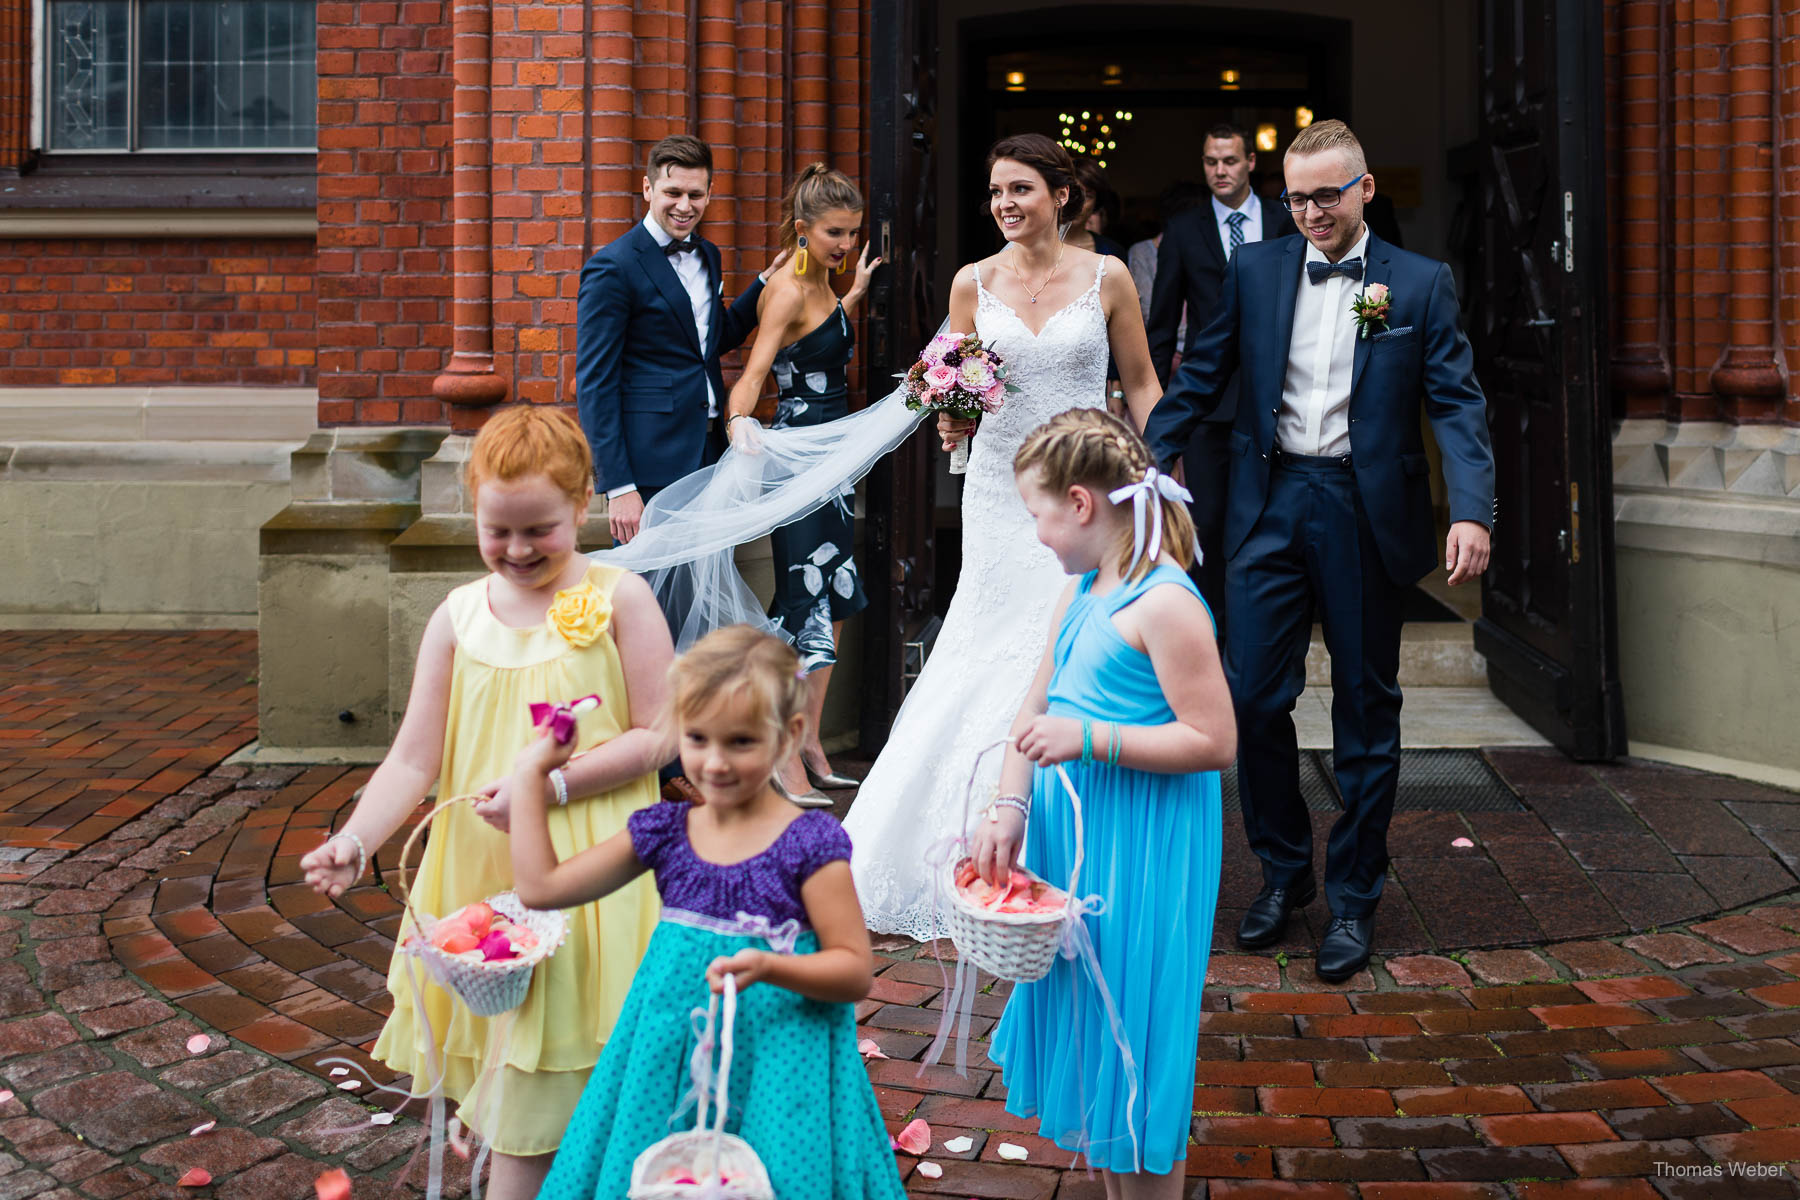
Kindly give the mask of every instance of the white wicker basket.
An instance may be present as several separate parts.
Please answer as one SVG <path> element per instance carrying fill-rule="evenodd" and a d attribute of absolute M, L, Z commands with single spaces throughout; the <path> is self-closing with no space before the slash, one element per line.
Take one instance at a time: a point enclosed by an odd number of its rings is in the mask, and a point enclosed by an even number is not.
<path fill-rule="evenodd" d="M 478 963 L 447 953 L 430 943 L 429 937 L 437 920 L 422 913 L 412 904 L 408 861 L 427 824 L 456 803 L 475 803 L 479 796 L 461 796 L 440 803 L 412 830 L 399 859 L 400 888 L 404 905 L 412 917 L 416 933 L 402 948 L 420 958 L 435 981 L 459 997 L 475 1016 L 494 1017 L 518 1007 L 527 998 L 534 967 L 555 952 L 566 938 L 567 922 L 561 910 L 539 910 L 526 907 L 511 890 L 486 898 L 491 908 L 530 930 L 537 938 L 537 946 L 513 959 Z"/>
<path fill-rule="evenodd" d="M 725 975 L 720 1060 L 715 1087 L 710 1076 L 710 1056 L 706 1056 L 707 1075 L 696 1079 L 695 1091 L 697 1110 L 695 1129 L 667 1136 L 644 1150 L 634 1162 L 627 1200 L 776 1200 L 767 1172 L 754 1150 L 741 1138 L 724 1132 L 733 1044 L 736 998 L 735 976 Z M 710 1039 L 717 1024 L 721 997 L 715 995 L 709 1006 L 705 1038 Z M 705 1126 L 709 1099 L 717 1112 L 712 1128 Z"/>
<path fill-rule="evenodd" d="M 946 867 L 943 884 L 949 896 L 945 920 L 958 953 L 981 969 L 1000 978 L 1017 982 L 1035 981 L 1047 974 L 1059 951 L 1065 924 L 1075 918 L 1066 907 L 1050 913 L 1004 913 L 987 910 L 967 899 L 955 882 L 958 872 L 970 859 L 966 854 L 953 859 Z M 1066 893 L 1075 896 L 1084 856 L 1082 802 L 1065 770 L 1060 764 L 1055 768 L 1074 807 L 1075 856 Z M 993 749 L 1010 744 L 1010 737 L 984 748 L 976 757 L 964 795 L 964 821 L 965 839 L 975 778 L 981 757 Z M 1031 879 L 1049 883 L 1020 867 Z"/>

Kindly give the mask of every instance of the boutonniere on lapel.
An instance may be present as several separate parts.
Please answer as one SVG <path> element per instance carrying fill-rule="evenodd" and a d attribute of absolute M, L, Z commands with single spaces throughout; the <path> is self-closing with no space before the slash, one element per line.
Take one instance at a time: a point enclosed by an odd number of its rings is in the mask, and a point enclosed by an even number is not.
<path fill-rule="evenodd" d="M 1379 332 L 1387 327 L 1391 299 L 1389 288 L 1383 283 L 1374 283 L 1367 286 L 1352 302 L 1352 312 L 1360 331 L 1359 336 L 1365 339 L 1369 338 L 1372 332 Z"/>

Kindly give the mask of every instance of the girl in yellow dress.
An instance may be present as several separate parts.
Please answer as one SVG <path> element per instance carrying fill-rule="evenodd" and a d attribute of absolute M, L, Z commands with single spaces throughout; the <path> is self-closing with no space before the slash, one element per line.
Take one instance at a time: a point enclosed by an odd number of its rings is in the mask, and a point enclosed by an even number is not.
<path fill-rule="evenodd" d="M 347 823 L 301 862 L 309 885 L 335 898 L 364 874 L 370 849 L 385 843 L 438 779 L 440 797 L 483 793 L 479 806 L 457 805 L 434 820 L 412 893 L 419 910 L 439 917 L 511 886 L 507 781 L 515 755 L 532 740 L 531 704 L 600 695 L 602 705 L 581 718 L 577 740 L 583 753 L 552 781 L 557 803 L 547 814 L 557 855 L 566 859 L 623 832 L 629 814 L 658 800 L 657 767 L 674 756 L 671 740 L 653 725 L 663 705 L 674 647 L 649 585 L 626 570 L 595 564 L 578 552 L 577 534 L 592 495 L 589 449 L 576 421 L 563 411 L 521 405 L 493 417 L 475 440 L 467 468 L 482 558 L 493 574 L 454 590 L 428 622 L 402 727 Z M 600 901 L 570 910 L 567 942 L 536 971 L 528 997 L 516 1013 L 499 1062 L 484 1063 L 490 1026 L 396 953 L 388 977 L 395 1004 L 373 1053 L 423 1089 L 439 1073 L 446 1096 L 465 1103 L 460 1116 L 496 1153 L 488 1191 L 494 1200 L 526 1200 L 536 1194 L 658 921 L 658 900 L 647 876 Z M 503 1098 L 471 1114 L 466 1103 L 484 1066 L 493 1074 L 481 1096 Z M 420 980 L 429 1033 L 416 1018 L 414 980 Z"/>

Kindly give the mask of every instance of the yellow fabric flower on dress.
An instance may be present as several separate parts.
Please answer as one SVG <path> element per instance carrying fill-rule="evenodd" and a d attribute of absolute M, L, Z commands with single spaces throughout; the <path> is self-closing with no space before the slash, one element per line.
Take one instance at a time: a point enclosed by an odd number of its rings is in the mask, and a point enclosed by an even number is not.
<path fill-rule="evenodd" d="M 590 582 L 584 582 L 556 593 L 546 615 L 546 622 L 550 629 L 574 647 L 585 647 L 593 643 L 607 627 L 610 621 L 611 611 L 609 599 Z"/>

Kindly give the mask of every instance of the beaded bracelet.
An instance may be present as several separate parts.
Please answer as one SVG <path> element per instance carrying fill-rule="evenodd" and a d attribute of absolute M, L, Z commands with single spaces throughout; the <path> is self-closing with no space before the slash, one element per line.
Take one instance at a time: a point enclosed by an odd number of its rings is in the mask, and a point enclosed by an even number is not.
<path fill-rule="evenodd" d="M 332 834 L 326 839 L 326 843 L 341 838 L 349 840 L 356 849 L 358 856 L 356 871 L 353 877 L 352 883 L 361 878 L 367 866 L 368 856 L 366 848 L 359 836 L 346 829 Z"/>
<path fill-rule="evenodd" d="M 1123 747 L 1122 734 L 1122 728 L 1116 723 L 1112 723 L 1109 727 L 1109 737 L 1107 761 L 1108 765 L 1117 766 L 1121 760 Z"/>
<path fill-rule="evenodd" d="M 1004 807 L 1013 808 L 1029 821 L 1030 814 L 1030 802 L 1027 798 L 1014 794 L 997 796 L 993 803 L 995 808 Z"/>
<path fill-rule="evenodd" d="M 1080 761 L 1084 764 L 1092 763 L 1093 728 L 1091 720 L 1083 719 L 1082 724 L 1082 737 L 1083 741 Z"/>
<path fill-rule="evenodd" d="M 559 806 L 566 806 L 570 800 L 565 776 L 561 768 L 557 768 L 550 771 L 548 777 L 554 791 Z"/>

